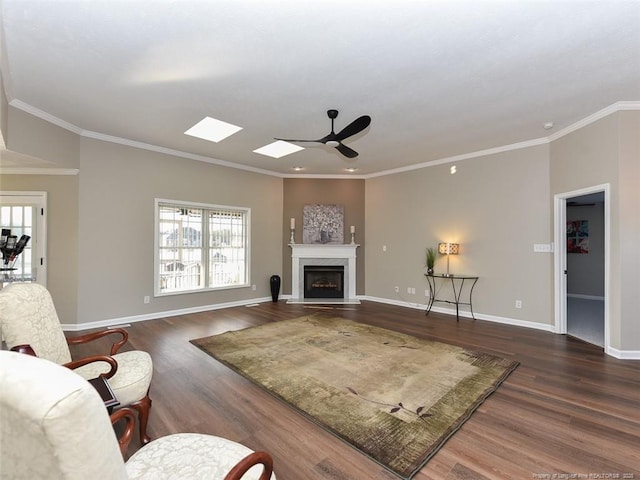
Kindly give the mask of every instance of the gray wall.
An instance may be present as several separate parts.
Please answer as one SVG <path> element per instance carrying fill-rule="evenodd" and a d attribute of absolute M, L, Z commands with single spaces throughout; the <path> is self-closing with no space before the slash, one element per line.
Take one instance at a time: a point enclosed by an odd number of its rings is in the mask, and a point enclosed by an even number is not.
<path fill-rule="evenodd" d="M 282 236 L 279 227 L 282 217 L 282 181 L 278 178 L 243 171 L 90 139 L 83 139 L 81 147 L 79 228 L 78 317 L 79 323 L 234 302 L 269 296 L 268 278 L 274 272 L 279 272 L 282 265 Z M 256 292 L 249 287 L 159 297 L 153 299 L 154 223 L 154 198 L 244 207 L 251 208 L 251 283 L 256 285 Z M 151 304 L 143 304 L 143 296 L 151 296 Z"/>
<path fill-rule="evenodd" d="M 268 276 L 282 269 L 282 179 L 81 137 L 9 106 L 9 128 L 13 149 L 55 162 L 54 167 L 80 168 L 80 175 L 1 175 L 0 189 L 18 191 L 48 191 L 48 287 L 52 293 L 62 324 L 80 324 L 213 305 L 269 297 Z M 256 292 L 251 287 L 153 298 L 154 201 L 155 197 L 206 203 L 247 207 L 251 208 L 251 283 L 256 285 Z M 151 304 L 142 303 L 145 295 L 151 296 Z"/>
<path fill-rule="evenodd" d="M 76 134 L 58 126 L 42 120 L 23 111 L 9 106 L 8 138 L 5 138 L 7 147 L 18 152 L 53 162 L 53 166 L 57 168 L 66 168 L 77 169 L 79 165 L 79 159 L 80 137 Z"/>
<path fill-rule="evenodd" d="M 356 295 L 364 295 L 366 291 L 365 282 L 365 255 L 366 249 L 365 228 L 365 181 L 361 179 L 326 179 L 290 178 L 284 180 L 284 190 L 283 195 L 284 203 L 283 234 L 286 241 L 283 247 L 283 260 L 282 293 L 291 294 L 291 249 L 288 245 L 290 238 L 290 218 L 296 218 L 296 224 L 295 241 L 302 244 L 303 209 L 305 205 L 318 204 L 338 204 L 344 206 L 344 243 L 350 243 L 350 225 L 356 226 L 356 243 L 360 244 L 356 252 Z"/>
<path fill-rule="evenodd" d="M 56 305 L 56 309 L 62 323 L 73 324 L 77 322 L 78 278 L 78 249 L 79 245 L 78 232 L 78 193 L 79 177 L 75 175 L 1 175 L 0 180 L 0 190 L 11 191 L 47 191 L 47 251 L 44 258 L 47 263 L 47 287 L 50 291 Z"/>
<path fill-rule="evenodd" d="M 640 309 L 640 257 L 637 246 L 640 242 L 640 221 L 638 211 L 640 200 L 638 185 L 640 185 L 640 111 L 621 111 L 608 116 L 554 141 L 551 145 L 551 195 L 561 194 L 604 184 L 610 184 L 611 235 L 610 240 L 610 303 L 606 305 L 611 327 L 610 343 L 614 349 L 640 351 L 640 324 L 637 320 Z"/>
<path fill-rule="evenodd" d="M 457 174 L 450 175 L 449 164 L 369 179 L 366 185 L 366 236 L 367 240 L 366 273 L 367 295 L 397 301 L 424 304 L 427 285 L 424 276 L 425 249 L 441 242 L 454 242 L 461 244 L 461 253 L 450 258 L 451 273 L 476 275 L 480 277 L 474 292 L 474 309 L 476 313 L 548 325 L 552 322 L 552 255 L 533 252 L 533 243 L 550 243 L 552 239 L 548 179 L 549 167 L 547 146 L 539 146 L 464 161 L 457 164 Z M 446 271 L 446 259 L 439 256 L 435 266 L 436 274 Z M 407 294 L 407 287 L 416 288 L 416 295 Z M 522 309 L 515 309 L 515 300 L 522 300 Z M 400 286 L 400 293 L 395 293 L 394 286 Z"/>
<path fill-rule="evenodd" d="M 3 82 L 3 77 L 0 73 L 0 130 L 2 135 L 6 142 L 7 137 L 8 133 L 8 104 L 7 99 L 5 93 Z"/>
<path fill-rule="evenodd" d="M 284 211 L 284 183 L 282 179 L 84 138 L 9 107 L 8 130 L 11 148 L 55 162 L 56 166 L 80 168 L 79 176 L 61 177 L 2 175 L 2 189 L 49 191 L 49 284 L 64 323 L 83 323 L 268 297 L 268 277 L 275 273 L 283 274 L 287 224 L 291 211 Z M 533 252 L 533 243 L 551 243 L 553 228 L 553 195 L 607 183 L 611 186 L 610 322 L 612 348 L 640 352 L 640 294 L 640 252 L 640 220 L 638 215 L 640 172 L 640 111 L 620 111 L 545 145 L 460 161 L 457 175 L 449 175 L 449 164 L 367 179 L 364 183 L 364 260 L 365 295 L 385 301 L 425 304 L 424 249 L 441 241 L 460 242 L 461 254 L 451 259 L 452 272 L 479 275 L 474 310 L 488 319 L 513 319 L 547 328 L 553 324 L 553 255 Z M 153 199 L 157 197 L 250 207 L 252 211 L 252 282 L 258 290 L 239 289 L 164 297 L 143 305 L 142 298 L 153 293 Z M 438 260 L 435 271 L 444 271 L 444 258 Z M 406 294 L 407 287 L 415 288 L 416 295 Z M 515 300 L 521 300 L 523 309 L 515 309 Z M 357 231 L 363 230 L 356 217 Z"/>

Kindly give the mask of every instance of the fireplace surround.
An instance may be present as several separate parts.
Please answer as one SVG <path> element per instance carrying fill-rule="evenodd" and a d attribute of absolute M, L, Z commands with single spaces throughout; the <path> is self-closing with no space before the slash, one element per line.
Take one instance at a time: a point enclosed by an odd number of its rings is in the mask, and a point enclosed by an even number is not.
<path fill-rule="evenodd" d="M 289 244 L 292 250 L 292 293 L 288 303 L 325 303 L 358 304 L 361 302 L 356 298 L 356 250 L 359 244 Z M 306 298 L 304 288 L 304 266 L 344 267 L 343 298 Z"/>

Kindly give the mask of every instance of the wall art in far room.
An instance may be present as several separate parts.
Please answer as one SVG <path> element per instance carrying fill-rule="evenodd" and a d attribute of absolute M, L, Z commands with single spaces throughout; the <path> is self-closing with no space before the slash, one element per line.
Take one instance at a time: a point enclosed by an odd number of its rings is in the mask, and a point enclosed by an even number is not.
<path fill-rule="evenodd" d="M 567 222 L 567 253 L 588 254 L 589 252 L 589 233 L 588 220 L 576 220 Z"/>

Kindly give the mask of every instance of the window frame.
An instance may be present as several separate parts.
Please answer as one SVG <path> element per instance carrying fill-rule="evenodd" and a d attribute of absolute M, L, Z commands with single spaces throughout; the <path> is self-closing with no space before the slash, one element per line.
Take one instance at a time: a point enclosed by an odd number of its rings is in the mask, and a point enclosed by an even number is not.
<path fill-rule="evenodd" d="M 251 286 L 251 270 L 250 266 L 251 250 L 251 208 L 245 207 L 203 203 L 159 198 L 154 198 L 154 297 L 162 297 L 185 294 L 243 288 Z M 160 284 L 160 208 L 168 206 L 178 208 L 194 208 L 203 210 L 202 223 L 208 223 L 209 216 L 204 212 L 219 210 L 233 211 L 243 214 L 245 222 L 244 248 L 245 252 L 244 261 L 244 283 L 209 287 L 207 283 L 210 269 L 209 252 L 211 248 L 209 244 L 210 235 L 204 235 L 208 230 L 208 226 L 201 232 L 202 243 L 201 248 L 203 253 L 202 258 L 202 275 L 205 280 L 202 287 L 183 290 L 169 291 L 161 291 Z"/>

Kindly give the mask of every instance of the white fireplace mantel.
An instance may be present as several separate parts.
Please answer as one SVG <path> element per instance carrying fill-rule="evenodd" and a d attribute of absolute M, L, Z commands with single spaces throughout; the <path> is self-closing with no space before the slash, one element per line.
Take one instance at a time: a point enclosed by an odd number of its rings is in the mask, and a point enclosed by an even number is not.
<path fill-rule="evenodd" d="M 289 244 L 292 250 L 292 297 L 287 303 L 319 303 L 319 299 L 304 299 L 304 267 L 308 265 L 337 266 L 344 266 L 344 299 L 332 299 L 334 303 L 360 303 L 356 296 L 356 250 L 359 244 Z"/>

